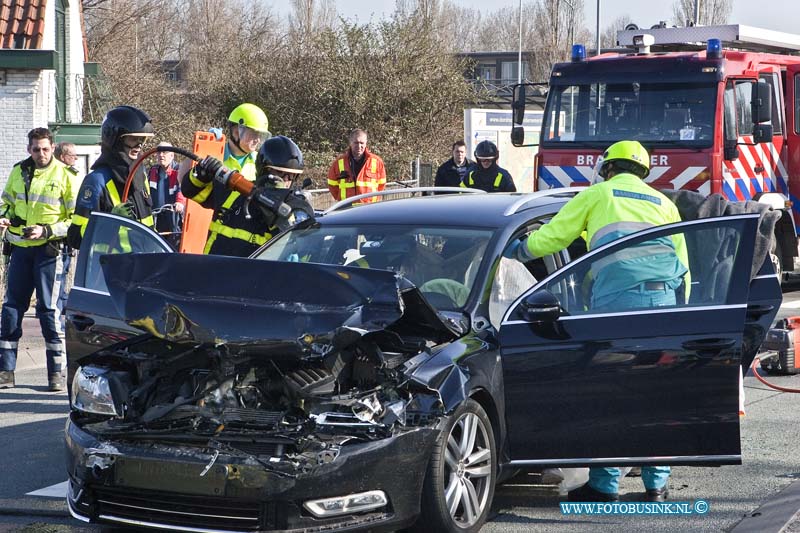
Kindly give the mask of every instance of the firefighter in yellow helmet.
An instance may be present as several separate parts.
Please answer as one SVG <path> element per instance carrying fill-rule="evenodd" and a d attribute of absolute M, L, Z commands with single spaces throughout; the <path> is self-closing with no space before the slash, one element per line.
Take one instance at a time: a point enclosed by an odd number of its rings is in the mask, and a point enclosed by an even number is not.
<path fill-rule="evenodd" d="M 242 211 L 245 199 L 218 182 L 212 182 L 210 174 L 193 171 L 183 174 L 181 189 L 184 196 L 214 210 L 205 252 L 220 255 L 247 256 L 254 249 L 253 245 L 262 245 L 267 237 L 250 232 L 241 226 L 245 220 L 244 216 L 234 216 Z M 227 142 L 222 165 L 229 169 L 236 170 L 251 181 L 255 181 L 257 176 L 256 160 L 259 147 L 264 140 L 269 138 L 268 119 L 263 110 L 251 103 L 245 103 L 236 107 L 228 116 Z"/>
<path fill-rule="evenodd" d="M 664 195 L 643 181 L 649 173 L 650 156 L 638 141 L 621 141 L 610 146 L 604 154 L 598 173 L 603 180 L 581 192 L 563 206 L 556 216 L 526 239 L 511 245 L 504 255 L 515 256 L 523 262 L 554 253 L 565 248 L 583 233 L 590 250 L 627 235 L 650 227 L 680 222 L 680 215 L 675 205 Z M 640 254 L 620 259 L 591 274 L 594 278 L 590 308 L 598 312 L 676 305 L 679 296 L 688 296 L 689 277 L 686 245 L 682 234 L 646 242 L 627 251 Z M 569 501 L 618 501 L 619 468 L 595 467 L 590 469 L 589 483 L 569 493 Z M 647 501 L 664 501 L 668 495 L 669 467 L 642 467 L 642 475 Z"/>

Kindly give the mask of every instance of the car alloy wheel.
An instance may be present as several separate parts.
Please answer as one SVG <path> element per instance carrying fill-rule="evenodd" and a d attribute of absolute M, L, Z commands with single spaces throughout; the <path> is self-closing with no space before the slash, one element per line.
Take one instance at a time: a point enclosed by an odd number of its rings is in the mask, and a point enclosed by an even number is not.
<path fill-rule="evenodd" d="M 446 442 L 445 459 L 445 481 L 444 494 L 446 503 L 453 521 L 463 528 L 470 527 L 476 523 L 485 509 L 490 491 L 490 483 L 493 483 L 492 446 L 488 429 L 476 414 L 467 412 L 458 419 L 451 429 Z"/>
<path fill-rule="evenodd" d="M 442 428 L 433 450 L 426 474 L 421 501 L 421 514 L 411 531 L 427 532 L 474 533 L 479 531 L 489 513 L 493 498 L 496 479 L 496 444 L 491 422 L 481 405 L 473 399 L 467 399 L 448 418 Z"/>

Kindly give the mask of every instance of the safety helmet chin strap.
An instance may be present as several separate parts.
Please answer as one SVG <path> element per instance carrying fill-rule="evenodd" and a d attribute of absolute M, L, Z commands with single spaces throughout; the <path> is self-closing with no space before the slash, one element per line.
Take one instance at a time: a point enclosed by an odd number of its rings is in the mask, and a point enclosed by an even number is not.
<path fill-rule="evenodd" d="M 242 153 L 247 154 L 248 152 L 247 150 L 243 149 L 240 143 L 240 140 L 242 136 L 242 129 L 246 126 L 236 123 L 230 122 L 229 134 L 229 139 L 233 141 L 234 146 Z M 232 134 L 235 128 L 237 134 L 235 138 Z"/>

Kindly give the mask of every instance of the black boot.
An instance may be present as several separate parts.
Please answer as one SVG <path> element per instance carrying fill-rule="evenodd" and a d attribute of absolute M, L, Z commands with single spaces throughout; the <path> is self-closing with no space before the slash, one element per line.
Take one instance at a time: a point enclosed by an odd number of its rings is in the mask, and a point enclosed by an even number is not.
<path fill-rule="evenodd" d="M 569 492 L 568 495 L 568 501 L 575 502 L 614 502 L 619 500 L 619 496 L 618 493 L 604 493 L 594 489 L 587 483 Z"/>
<path fill-rule="evenodd" d="M 13 371 L 0 371 L 0 389 L 9 388 L 13 388 L 15 385 L 15 377 Z"/>
<path fill-rule="evenodd" d="M 647 502 L 663 502 L 668 499 L 669 493 L 668 487 L 666 485 L 662 487 L 657 489 L 646 489 L 645 500 Z"/>
<path fill-rule="evenodd" d="M 63 377 L 61 372 L 57 372 L 53 373 L 48 373 L 48 390 L 52 392 L 56 392 L 63 391 L 64 389 Z"/>

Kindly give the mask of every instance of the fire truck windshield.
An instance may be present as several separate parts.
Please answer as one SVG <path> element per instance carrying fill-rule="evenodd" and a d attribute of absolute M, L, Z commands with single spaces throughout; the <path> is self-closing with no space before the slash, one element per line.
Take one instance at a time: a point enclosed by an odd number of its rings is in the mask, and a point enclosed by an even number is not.
<path fill-rule="evenodd" d="M 547 100 L 541 142 L 545 146 L 565 146 L 565 143 L 607 145 L 618 140 L 631 139 L 653 145 L 662 144 L 700 148 L 710 146 L 714 136 L 717 83 L 707 83 L 637 82 L 622 82 L 551 86 Z"/>

